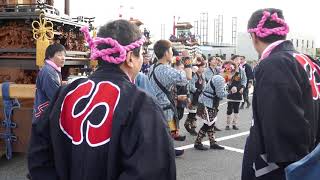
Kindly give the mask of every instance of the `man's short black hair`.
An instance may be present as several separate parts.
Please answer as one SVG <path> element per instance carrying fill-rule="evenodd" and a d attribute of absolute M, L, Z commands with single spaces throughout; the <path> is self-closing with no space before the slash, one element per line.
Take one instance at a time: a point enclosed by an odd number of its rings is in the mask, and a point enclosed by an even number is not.
<path fill-rule="evenodd" d="M 210 62 L 215 58 L 217 58 L 215 56 L 211 56 L 208 58 L 208 62 Z"/>
<path fill-rule="evenodd" d="M 60 52 L 66 52 L 66 50 L 64 46 L 58 43 L 54 43 L 54 44 L 49 45 L 46 50 L 45 55 L 45 59 L 50 59 L 54 57 L 55 53 Z"/>
<path fill-rule="evenodd" d="M 282 10 L 273 8 L 267 8 L 265 9 L 261 9 L 254 12 L 249 19 L 247 28 L 250 29 L 257 28 L 257 26 L 259 23 L 263 15 L 263 12 L 266 11 L 270 12 L 270 14 L 277 13 L 278 17 L 282 19 L 284 19 L 283 13 Z M 258 39 L 263 42 L 268 43 L 272 43 L 279 40 L 284 40 L 286 39 L 286 35 L 282 36 L 283 35 L 278 35 L 272 34 L 268 36 L 263 38 L 257 36 Z M 271 21 L 269 18 L 265 23 L 263 27 L 266 28 L 273 29 L 271 28 L 281 27 L 282 25 L 274 21 Z"/>
<path fill-rule="evenodd" d="M 239 55 L 233 55 L 231 58 L 231 60 L 234 60 L 239 57 L 243 57 Z"/>
<path fill-rule="evenodd" d="M 166 52 L 172 47 L 172 43 L 170 41 L 166 40 L 158 40 L 154 45 L 153 50 L 154 48 L 154 52 L 157 58 L 159 59 L 163 58 Z"/>
<path fill-rule="evenodd" d="M 118 43 L 122 45 L 123 46 L 127 45 L 141 38 L 142 34 L 138 27 L 134 24 L 126 20 L 125 20 L 119 19 L 121 20 L 116 20 L 109 22 L 105 25 L 101 26 L 98 32 L 97 37 L 106 38 L 111 38 L 118 41 Z M 136 48 L 132 49 L 133 55 L 139 58 L 140 52 L 142 50 L 141 46 Z M 101 44 L 96 47 L 100 50 L 111 48 L 111 46 L 106 44 Z M 108 65 L 113 64 L 106 61 L 102 60 L 102 58 L 98 58 L 98 63 L 99 65 L 108 64 Z M 120 54 L 116 53 L 111 56 L 117 57 Z"/>

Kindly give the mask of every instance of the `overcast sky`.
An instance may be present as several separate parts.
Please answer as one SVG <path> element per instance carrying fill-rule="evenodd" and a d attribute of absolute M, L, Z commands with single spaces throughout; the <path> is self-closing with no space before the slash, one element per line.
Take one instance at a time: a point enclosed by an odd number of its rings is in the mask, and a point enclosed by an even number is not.
<path fill-rule="evenodd" d="M 172 34 L 173 16 L 180 17 L 180 21 L 188 21 L 192 23 L 196 20 L 200 20 L 200 12 L 208 12 L 209 18 L 209 41 L 213 41 L 213 20 L 221 13 L 224 17 L 224 39 L 225 43 L 231 43 L 231 31 L 232 17 L 238 17 L 237 28 L 238 32 L 245 32 L 248 20 L 251 14 L 256 10 L 262 8 L 270 8 L 270 7 L 282 9 L 286 20 L 289 25 L 291 33 L 306 37 L 310 37 L 314 39 L 318 48 L 320 45 L 320 14 L 319 7 L 316 0 L 257 0 L 197 0 L 193 1 L 187 0 L 158 0 L 156 1 L 150 0 L 78 0 L 71 0 L 71 16 L 80 16 L 96 17 L 96 24 L 101 25 L 111 20 L 117 19 L 119 14 L 120 5 L 123 5 L 122 13 L 124 17 L 128 18 L 132 16 L 141 20 L 148 29 L 150 29 L 151 33 L 155 39 L 161 38 L 161 24 L 165 24 L 165 33 L 167 38 Z M 55 1 L 57 7 L 62 5 Z"/>

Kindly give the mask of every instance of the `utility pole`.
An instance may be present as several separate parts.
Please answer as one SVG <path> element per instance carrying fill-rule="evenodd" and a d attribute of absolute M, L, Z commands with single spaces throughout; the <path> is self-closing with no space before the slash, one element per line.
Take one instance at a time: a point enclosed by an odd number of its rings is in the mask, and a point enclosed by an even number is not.
<path fill-rule="evenodd" d="M 218 44 L 222 44 L 223 42 L 223 15 L 218 15 Z"/>
<path fill-rule="evenodd" d="M 161 39 L 165 39 L 165 24 L 161 24 Z"/>
<path fill-rule="evenodd" d="M 236 45 L 237 41 L 237 17 L 232 17 L 232 45 Z"/>
<path fill-rule="evenodd" d="M 204 12 L 200 14 L 200 43 L 204 44 L 202 45 L 207 45 L 208 43 L 208 13 L 206 12 Z"/>

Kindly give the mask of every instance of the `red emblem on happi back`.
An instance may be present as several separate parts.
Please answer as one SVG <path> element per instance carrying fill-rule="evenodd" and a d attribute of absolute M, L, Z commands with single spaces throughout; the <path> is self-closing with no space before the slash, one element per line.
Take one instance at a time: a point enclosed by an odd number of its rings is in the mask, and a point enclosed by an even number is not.
<path fill-rule="evenodd" d="M 308 76 L 312 91 L 312 95 L 314 100 L 318 100 L 320 97 L 320 70 L 319 66 L 312 61 L 309 57 L 303 54 L 294 54 L 295 59 L 299 62 L 306 72 Z"/>
<path fill-rule="evenodd" d="M 65 98 L 61 107 L 60 122 L 60 127 L 64 134 L 65 134 L 71 139 L 73 144 L 78 145 L 83 143 L 83 139 L 85 138 L 88 145 L 95 147 L 108 143 L 110 141 L 113 115 L 115 109 L 118 103 L 120 96 L 120 91 L 119 87 L 112 83 L 108 81 L 100 82 L 96 85 L 93 81 L 89 80 L 80 84 L 73 90 L 68 93 Z M 89 115 L 99 106 L 104 106 L 104 111 L 100 112 L 98 116 L 90 116 L 91 119 L 89 119 Z M 88 103 L 83 105 L 83 107 L 80 107 L 81 110 L 75 114 L 75 108 L 82 99 L 88 99 Z M 93 120 L 99 124 L 91 124 L 92 118 L 98 118 Z M 84 127 L 86 127 L 86 132 L 84 132 Z"/>

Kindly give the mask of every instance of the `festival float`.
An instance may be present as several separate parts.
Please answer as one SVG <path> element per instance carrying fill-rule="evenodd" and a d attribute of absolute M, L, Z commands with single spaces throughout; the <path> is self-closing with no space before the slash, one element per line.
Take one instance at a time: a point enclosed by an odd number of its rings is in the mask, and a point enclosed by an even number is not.
<path fill-rule="evenodd" d="M 193 27 L 190 22 L 179 22 L 175 23 L 175 19 L 174 17 L 173 33 L 170 37 L 169 39 L 172 43 L 174 48 L 178 50 L 178 51 L 182 53 L 182 56 L 189 56 L 193 57 L 197 55 L 196 54 L 200 53 L 198 48 L 199 44 L 197 39 L 195 35 L 191 33 L 191 30 Z"/>
<path fill-rule="evenodd" d="M 94 18 L 81 17 L 73 18 L 69 17 L 69 0 L 65 0 L 64 13 L 55 8 L 53 0 L 49 0 L 45 2 L 33 0 L 0 0 L 0 100 L 0 156 L 5 154 L 8 159 L 12 158 L 12 152 L 26 152 L 28 145 L 31 131 L 33 104 L 35 93 L 35 83 L 37 74 L 39 70 L 44 64 L 45 51 L 48 45 L 55 42 L 64 45 L 67 51 L 65 65 L 62 69 L 62 79 L 66 81 L 72 77 L 85 74 L 92 65 L 89 61 L 89 55 L 88 50 L 85 45 L 85 40 L 82 33 L 80 32 L 80 28 L 85 25 L 89 26 L 91 30 L 94 30 L 93 25 Z"/>
<path fill-rule="evenodd" d="M 144 54 L 148 54 L 148 46 L 152 44 L 150 35 L 150 31 L 145 27 L 142 31 L 145 38 L 145 41 L 142 47 L 144 52 L 142 53 Z M 129 21 L 134 24 L 138 26 L 140 29 L 141 31 L 141 25 L 143 25 L 143 22 L 141 20 L 133 18 L 134 17 L 130 17 Z"/>

